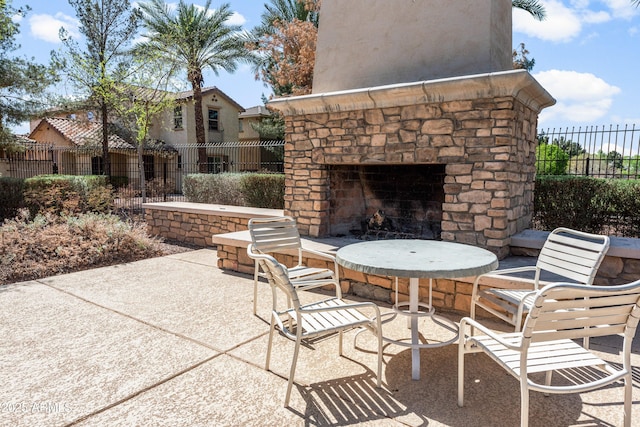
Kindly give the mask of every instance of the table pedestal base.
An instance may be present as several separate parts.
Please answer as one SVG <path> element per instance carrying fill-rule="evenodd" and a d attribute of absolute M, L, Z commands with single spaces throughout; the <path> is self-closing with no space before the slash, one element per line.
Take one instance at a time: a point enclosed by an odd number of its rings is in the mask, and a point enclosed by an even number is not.
<path fill-rule="evenodd" d="M 390 318 L 384 319 L 383 323 L 389 322 L 395 319 L 398 314 L 403 315 L 408 317 L 408 327 L 411 332 L 411 337 L 404 339 L 393 339 L 383 336 L 383 341 L 411 348 L 412 352 L 412 380 L 420 380 L 420 348 L 435 348 L 445 346 L 457 341 L 459 334 L 459 328 L 457 324 L 451 320 L 435 314 L 435 310 L 432 304 L 432 281 L 430 278 L 429 287 L 429 303 L 421 303 L 418 301 L 419 293 L 419 278 L 410 278 L 409 302 L 398 302 L 397 278 L 396 281 L 396 303 L 393 308 L 394 312 Z M 428 317 L 436 324 L 444 328 L 453 333 L 452 338 L 442 341 L 430 343 L 421 343 L 419 340 L 419 333 L 418 322 L 421 317 Z M 408 310 L 401 309 L 408 306 Z"/>

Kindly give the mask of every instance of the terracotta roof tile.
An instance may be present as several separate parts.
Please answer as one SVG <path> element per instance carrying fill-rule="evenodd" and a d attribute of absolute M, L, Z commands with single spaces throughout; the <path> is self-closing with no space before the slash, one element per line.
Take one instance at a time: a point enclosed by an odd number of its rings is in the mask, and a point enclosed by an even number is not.
<path fill-rule="evenodd" d="M 48 117 L 43 120 L 59 132 L 74 144 L 80 147 L 97 145 L 101 147 L 102 135 L 102 123 L 75 120 L 73 119 Z M 118 136 L 113 134 L 109 136 L 109 148 L 114 149 L 134 149 L 134 146 Z"/>

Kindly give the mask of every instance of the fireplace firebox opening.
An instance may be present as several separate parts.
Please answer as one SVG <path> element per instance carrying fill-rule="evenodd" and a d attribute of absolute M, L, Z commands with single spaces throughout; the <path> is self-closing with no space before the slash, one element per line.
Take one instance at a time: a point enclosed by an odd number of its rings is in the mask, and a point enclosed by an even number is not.
<path fill-rule="evenodd" d="M 441 232 L 442 210 L 444 194 L 445 164 L 412 164 L 409 165 L 329 165 L 330 193 L 330 234 L 334 236 L 353 236 L 367 240 L 388 239 L 405 239 L 410 238 L 439 240 Z"/>

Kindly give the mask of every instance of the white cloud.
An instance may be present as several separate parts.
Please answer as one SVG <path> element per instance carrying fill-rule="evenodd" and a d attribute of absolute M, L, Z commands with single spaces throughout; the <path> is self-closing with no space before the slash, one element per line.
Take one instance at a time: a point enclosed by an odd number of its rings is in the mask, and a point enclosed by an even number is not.
<path fill-rule="evenodd" d="M 60 43 L 59 32 L 60 28 L 64 27 L 71 36 L 75 38 L 79 38 L 78 26 L 78 22 L 76 19 L 62 13 L 58 12 L 54 16 L 46 14 L 37 14 L 29 18 L 29 24 L 32 37 L 52 43 Z"/>
<path fill-rule="evenodd" d="M 240 26 L 244 25 L 247 21 L 245 17 L 241 14 L 237 12 L 234 12 L 227 21 L 228 24 L 233 25 L 240 25 Z"/>
<path fill-rule="evenodd" d="M 551 0 L 544 3 L 547 17 L 542 21 L 537 21 L 528 13 L 518 9 L 513 9 L 513 30 L 519 32 L 544 40 L 558 42 L 566 42 L 571 40 L 578 36 L 582 29 L 582 23 L 579 14 L 573 9 L 568 8 L 560 2 L 556 0 Z"/>
<path fill-rule="evenodd" d="M 593 122 L 605 116 L 608 112 L 613 102 L 613 97 L 620 92 L 619 88 L 608 83 L 593 74 L 562 70 L 550 70 L 533 74 L 536 79 L 557 101 L 556 105 L 544 110 L 540 115 L 539 121 L 542 125 L 546 121 L 575 122 Z"/>
<path fill-rule="evenodd" d="M 546 10 L 546 20 L 537 22 L 531 15 L 519 9 L 513 9 L 513 30 L 542 40 L 556 42 L 569 42 L 578 37 L 585 26 L 602 24 L 617 19 L 629 20 L 634 17 L 640 15 L 640 8 L 634 6 L 630 0 L 603 0 L 596 2 L 591 2 L 587 0 L 570 0 L 566 6 L 561 0 L 549 0 L 541 2 Z"/>
<path fill-rule="evenodd" d="M 630 19 L 635 16 L 639 14 L 638 8 L 632 4 L 631 0 L 602 0 L 611 10 L 613 16 L 617 18 L 626 19 Z"/>
<path fill-rule="evenodd" d="M 587 10 L 582 13 L 581 18 L 584 23 L 591 24 L 596 24 L 608 22 L 612 19 L 611 15 L 607 12 L 603 11 L 595 11 Z"/>

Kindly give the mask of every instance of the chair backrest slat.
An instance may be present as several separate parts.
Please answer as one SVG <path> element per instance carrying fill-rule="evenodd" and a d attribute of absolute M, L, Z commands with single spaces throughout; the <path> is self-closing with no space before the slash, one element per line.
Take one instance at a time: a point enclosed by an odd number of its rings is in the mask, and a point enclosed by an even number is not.
<path fill-rule="evenodd" d="M 254 247 L 259 251 L 265 253 L 290 250 L 299 250 L 301 247 L 301 241 L 295 220 L 290 217 L 275 217 L 273 218 L 254 218 L 250 220 L 248 226 Z"/>
<path fill-rule="evenodd" d="M 538 292 L 533 307 L 527 316 L 523 329 L 523 340 L 540 341 L 601 336 L 627 332 L 629 328 L 636 329 L 640 312 L 640 280 L 627 285 L 613 286 L 585 286 L 576 284 L 558 283 L 548 285 Z"/>
<path fill-rule="evenodd" d="M 611 326 L 616 324 L 624 326 L 629 316 L 629 312 L 623 313 L 618 312 L 605 316 L 592 317 L 590 312 L 585 312 L 584 315 L 589 317 L 580 317 L 581 313 L 573 312 L 572 314 L 577 317 L 557 320 L 546 320 L 546 317 L 538 320 L 536 328 L 539 330 L 555 330 L 572 329 L 584 327 L 600 326 L 604 324 Z"/>
<path fill-rule="evenodd" d="M 535 332 L 531 338 L 531 342 L 538 342 L 551 341 L 565 339 L 579 339 L 587 337 L 602 336 L 621 334 L 625 333 L 626 325 L 611 325 L 613 326 L 608 326 L 597 328 L 598 334 L 593 333 L 593 328 L 586 329 L 584 328 L 579 328 L 571 330 L 551 331 L 545 331 Z"/>
<path fill-rule="evenodd" d="M 549 241 L 564 246 L 570 246 L 592 252 L 599 252 L 602 248 L 602 244 L 606 237 L 607 236 L 592 235 L 574 230 L 560 228 L 556 233 L 550 234 Z"/>
<path fill-rule="evenodd" d="M 551 232 L 540 252 L 536 266 L 538 269 L 545 270 L 581 284 L 591 285 L 599 267 L 609 246 L 609 237 L 601 236 L 563 228 L 559 228 Z"/>

